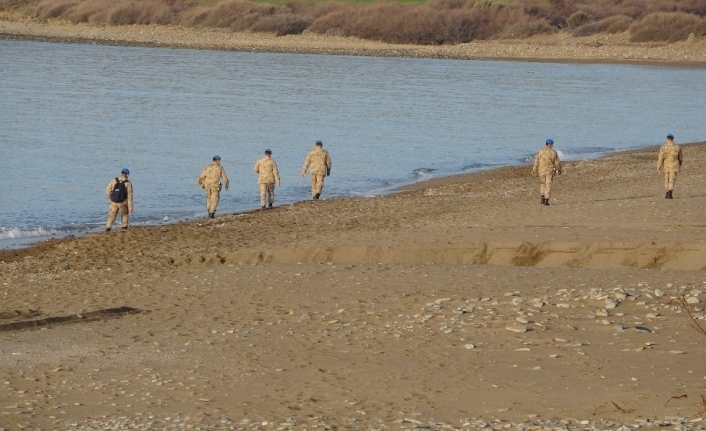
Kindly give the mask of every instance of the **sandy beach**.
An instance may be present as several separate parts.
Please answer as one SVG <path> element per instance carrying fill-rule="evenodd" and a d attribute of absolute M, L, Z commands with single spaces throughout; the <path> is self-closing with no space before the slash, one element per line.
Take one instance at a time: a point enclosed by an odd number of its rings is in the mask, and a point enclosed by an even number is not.
<path fill-rule="evenodd" d="M 565 164 L 564 174 L 556 179 L 550 207 L 540 206 L 537 181 L 529 177 L 529 166 L 509 167 L 415 184 L 398 193 L 372 198 L 324 199 L 201 221 L 49 241 L 31 248 L 0 253 L 0 429 L 236 429 L 249 430 L 324 429 L 431 430 L 454 429 L 634 429 L 654 426 L 696 430 L 706 428 L 705 297 L 706 240 L 703 217 L 706 206 L 706 142 L 683 146 L 685 164 L 672 200 L 664 199 L 662 176 L 656 173 L 657 147 Z"/>
<path fill-rule="evenodd" d="M 422 45 L 392 44 L 349 37 L 327 36 L 311 33 L 278 37 L 273 34 L 265 33 L 234 32 L 226 29 L 148 25 L 110 26 L 81 23 L 77 24 L 54 20 L 42 21 L 28 18 L 20 14 L 0 11 L 0 39 L 13 39 L 117 45 L 265 52 L 424 58 L 476 59 L 566 62 L 653 64 L 706 67 L 706 38 L 694 38 L 680 43 L 630 43 L 626 33 L 609 35 L 604 34 L 584 37 L 573 37 L 566 33 L 536 36 L 528 39 L 514 40 L 475 41 L 456 45 Z"/>

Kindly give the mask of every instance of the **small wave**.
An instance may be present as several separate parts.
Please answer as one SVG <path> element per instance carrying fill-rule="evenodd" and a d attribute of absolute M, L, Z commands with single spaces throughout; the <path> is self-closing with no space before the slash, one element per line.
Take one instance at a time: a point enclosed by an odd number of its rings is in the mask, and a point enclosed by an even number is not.
<path fill-rule="evenodd" d="M 65 234 L 69 234 L 69 232 L 54 228 L 45 228 L 41 227 L 31 228 L 12 228 L 0 227 L 0 240 L 13 239 L 30 238 L 45 237 Z"/>
<path fill-rule="evenodd" d="M 477 163 L 472 163 L 465 166 L 463 166 L 461 170 L 465 172 L 468 171 L 474 171 L 493 166 L 493 165 L 483 163 L 479 163 L 475 162 Z"/>
<path fill-rule="evenodd" d="M 413 176 L 418 180 L 426 180 L 432 178 L 432 173 L 437 170 L 436 169 L 428 168 L 419 168 L 412 171 Z"/>

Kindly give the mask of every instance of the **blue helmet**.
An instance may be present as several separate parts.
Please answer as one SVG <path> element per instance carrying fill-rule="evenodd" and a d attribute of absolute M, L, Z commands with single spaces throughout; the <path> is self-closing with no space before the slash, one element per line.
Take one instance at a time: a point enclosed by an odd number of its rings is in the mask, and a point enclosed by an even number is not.
<path fill-rule="evenodd" d="M 213 158 L 213 160 L 221 160 L 221 157 L 218 155 L 214 155 Z"/>
<path fill-rule="evenodd" d="M 671 140 L 675 139 L 674 138 L 674 137 L 671 133 L 667 135 L 667 138 Z"/>
<path fill-rule="evenodd" d="M 315 145 L 322 146 L 323 144 L 321 140 L 317 140 L 315 143 Z"/>
<path fill-rule="evenodd" d="M 553 145 L 554 143 L 552 139 L 547 139 L 546 141 L 546 145 Z"/>
<path fill-rule="evenodd" d="M 123 167 L 125 168 L 122 168 L 121 173 L 125 173 L 123 174 L 129 175 L 130 173 L 129 169 L 127 167 Z"/>

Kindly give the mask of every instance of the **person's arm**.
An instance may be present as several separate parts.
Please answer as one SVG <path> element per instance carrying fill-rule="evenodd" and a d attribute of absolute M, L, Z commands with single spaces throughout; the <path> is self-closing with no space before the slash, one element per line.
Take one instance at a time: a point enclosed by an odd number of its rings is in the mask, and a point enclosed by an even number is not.
<path fill-rule="evenodd" d="M 205 188 L 205 184 L 206 170 L 205 168 L 200 175 L 197 180 L 197 183 L 202 189 Z"/>
<path fill-rule="evenodd" d="M 127 181 L 125 182 L 126 187 L 128 196 L 128 208 L 130 213 L 134 212 L 133 211 L 133 188 L 131 182 Z"/>
<path fill-rule="evenodd" d="M 279 187 L 280 184 L 280 176 L 279 176 L 277 164 L 273 161 L 272 160 L 273 166 L 273 172 L 275 181 Z"/>
<path fill-rule="evenodd" d="M 537 171 L 539 163 L 539 159 L 541 152 L 538 152 L 535 157 L 533 167 L 531 172 L 531 176 L 533 177 L 536 176 Z"/>
<path fill-rule="evenodd" d="M 678 159 L 680 168 L 681 167 L 683 162 L 683 157 L 681 148 L 680 147 L 678 154 Z"/>
<path fill-rule="evenodd" d="M 225 190 L 228 191 L 229 189 L 229 180 L 225 172 L 224 168 L 221 167 L 221 178 L 222 178 L 224 182 Z"/>
<path fill-rule="evenodd" d="M 259 160 L 255 163 L 254 168 L 254 172 L 259 174 L 259 170 L 260 162 Z"/>
<path fill-rule="evenodd" d="M 301 175 L 303 179 L 306 175 L 306 172 L 311 162 L 311 153 L 308 154 L 303 166 Z"/>
<path fill-rule="evenodd" d="M 557 174 L 560 175 L 562 174 L 561 163 L 557 153 L 555 151 L 554 156 L 554 166 Z"/>
<path fill-rule="evenodd" d="M 106 197 L 107 195 L 109 202 L 110 200 L 110 196 L 113 188 L 115 184 L 115 179 L 112 179 L 108 184 L 106 190 Z"/>
<path fill-rule="evenodd" d="M 329 176 L 331 172 L 331 159 L 329 154 L 327 151 L 326 155 L 326 159 L 327 176 Z"/>

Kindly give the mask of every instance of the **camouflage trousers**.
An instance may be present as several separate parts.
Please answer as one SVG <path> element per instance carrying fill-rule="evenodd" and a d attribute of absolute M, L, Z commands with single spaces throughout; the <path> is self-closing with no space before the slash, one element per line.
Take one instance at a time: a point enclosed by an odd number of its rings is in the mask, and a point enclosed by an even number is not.
<path fill-rule="evenodd" d="M 215 186 L 208 186 L 205 188 L 207 201 L 206 206 L 207 204 L 207 209 L 209 213 L 214 213 L 216 212 L 220 197 L 220 193 L 221 185 Z"/>
<path fill-rule="evenodd" d="M 118 212 L 120 211 L 122 220 L 122 227 L 127 229 L 129 220 L 129 211 L 128 204 L 127 200 L 120 203 L 110 202 L 108 217 L 106 228 L 110 229 L 112 227 Z"/>
<path fill-rule="evenodd" d="M 553 178 L 553 174 L 549 174 L 545 175 L 539 175 L 540 185 L 540 194 L 549 200 Z"/>
<path fill-rule="evenodd" d="M 265 206 L 268 203 L 273 204 L 275 197 L 274 191 L 275 187 L 275 183 L 259 183 L 260 196 L 260 200 L 261 206 Z"/>
<path fill-rule="evenodd" d="M 677 172 L 669 172 L 665 171 L 664 174 L 665 186 L 665 190 L 668 191 L 673 190 L 675 183 L 677 175 Z"/>
<path fill-rule="evenodd" d="M 321 193 L 323 189 L 324 184 L 324 180 L 325 174 L 311 174 L 311 189 L 312 199 L 316 195 Z"/>

